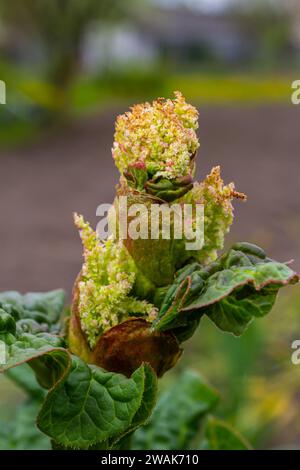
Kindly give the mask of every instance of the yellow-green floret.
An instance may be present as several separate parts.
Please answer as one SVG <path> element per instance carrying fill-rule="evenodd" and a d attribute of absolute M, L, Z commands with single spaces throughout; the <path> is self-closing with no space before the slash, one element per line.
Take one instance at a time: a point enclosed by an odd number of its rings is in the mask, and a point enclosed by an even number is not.
<path fill-rule="evenodd" d="M 116 128 L 112 153 L 117 167 L 122 174 L 132 164 L 143 163 L 152 177 L 163 177 L 171 179 L 189 174 L 191 159 L 199 147 L 196 131 L 198 124 L 198 113 L 195 107 L 187 103 L 181 92 L 175 92 L 175 100 L 159 98 L 151 103 L 138 104 L 132 107 L 131 111 L 119 116 L 116 121 Z"/>
<path fill-rule="evenodd" d="M 198 261 L 204 264 L 208 264 L 217 258 L 217 251 L 223 248 L 225 235 L 229 232 L 230 227 L 233 221 L 233 207 L 231 202 L 233 198 L 247 199 L 245 195 L 236 191 L 233 183 L 224 185 L 220 172 L 220 166 L 213 167 L 210 173 L 202 183 L 195 183 L 191 191 L 181 198 L 181 202 L 193 204 L 204 204 L 204 246 L 197 254 Z"/>
<path fill-rule="evenodd" d="M 112 327 L 127 319 L 131 315 L 141 316 L 146 315 L 153 316 L 153 305 L 145 301 L 139 300 L 130 294 L 134 285 L 136 273 L 136 267 L 133 260 L 122 243 L 109 239 L 101 242 L 97 234 L 81 216 L 75 214 L 74 219 L 82 240 L 84 261 L 78 286 L 79 296 L 78 311 L 82 328 L 92 349 L 95 345 L 98 337 Z"/>

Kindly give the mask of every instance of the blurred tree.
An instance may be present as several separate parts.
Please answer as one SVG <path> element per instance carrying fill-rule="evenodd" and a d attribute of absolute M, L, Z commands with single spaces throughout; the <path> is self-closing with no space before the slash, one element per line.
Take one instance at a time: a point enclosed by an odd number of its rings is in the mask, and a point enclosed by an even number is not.
<path fill-rule="evenodd" d="M 45 58 L 45 72 L 47 80 L 62 92 L 67 89 L 78 67 L 82 42 L 88 29 L 93 22 L 114 22 L 125 18 L 132 14 L 132 5 L 136 0 L 84 0 L 25 0 L 15 0 L 0 3 L 0 14 L 3 24 L 15 31 L 19 29 L 28 37 L 37 42 Z"/>
<path fill-rule="evenodd" d="M 240 22 L 246 26 L 253 37 L 257 42 L 256 52 L 253 61 L 257 61 L 260 66 L 267 67 L 280 64 L 288 58 L 288 52 L 291 51 L 291 19 L 280 0 L 231 0 L 229 10 Z"/>

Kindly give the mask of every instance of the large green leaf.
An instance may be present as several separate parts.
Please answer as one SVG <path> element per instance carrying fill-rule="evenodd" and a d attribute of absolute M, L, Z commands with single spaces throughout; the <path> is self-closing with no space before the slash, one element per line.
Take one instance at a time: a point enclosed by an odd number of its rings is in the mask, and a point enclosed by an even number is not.
<path fill-rule="evenodd" d="M 64 341 L 60 337 L 47 333 L 37 333 L 36 335 L 29 333 L 16 333 L 16 336 L 8 333 L 1 333 L 0 340 L 5 344 L 6 360 L 5 364 L 0 365 L 0 373 L 27 362 L 35 372 L 38 380 L 41 385 L 46 388 L 51 388 L 60 378 L 63 374 L 67 373 L 71 362 L 69 352 L 64 347 Z"/>
<path fill-rule="evenodd" d="M 194 264 L 182 269 L 167 293 L 164 300 L 157 319 L 153 324 L 153 328 L 160 331 L 172 329 L 176 336 L 176 331 L 181 331 L 185 328 L 190 328 L 190 322 L 198 320 L 205 314 L 221 329 L 237 335 L 242 334 L 250 321 L 255 317 L 260 317 L 265 315 L 271 310 L 280 287 L 297 282 L 299 277 L 285 264 L 274 261 L 266 257 L 264 253 L 260 248 L 248 243 L 239 243 L 213 264 L 204 268 L 199 265 Z"/>
<path fill-rule="evenodd" d="M 55 332 L 58 320 L 62 312 L 64 300 L 64 293 L 60 289 L 46 293 L 30 293 L 23 296 L 16 292 L 7 292 L 0 294 L 0 339 L 5 348 L 5 363 L 0 365 L 0 373 L 27 362 L 35 372 L 39 382 L 44 388 L 51 388 L 69 369 L 71 362 L 70 355 L 66 349 L 64 339 Z"/>
<path fill-rule="evenodd" d="M 198 432 L 200 424 L 205 415 L 215 407 L 218 401 L 218 394 L 205 382 L 201 376 L 191 371 L 187 371 L 179 377 L 175 384 L 161 396 L 158 403 L 148 424 L 136 431 L 132 438 L 132 446 L 134 449 L 155 450 L 175 450 L 186 449 L 190 447 L 192 441 Z"/>
<path fill-rule="evenodd" d="M 149 391 L 149 376 L 153 373 L 148 365 L 143 365 L 128 378 L 122 375 L 105 371 L 95 366 L 89 366 L 73 355 L 71 370 L 69 374 L 48 394 L 38 417 L 38 425 L 41 430 L 60 444 L 67 447 L 82 448 L 87 448 L 101 442 L 116 441 L 118 436 L 122 437 L 125 433 L 141 423 L 148 415 L 154 404 L 155 387 Z"/>
<path fill-rule="evenodd" d="M 251 449 L 250 445 L 238 432 L 233 429 L 227 423 L 210 416 L 206 424 L 205 431 L 204 439 L 200 447 L 201 449 L 210 450 L 244 450 Z"/>

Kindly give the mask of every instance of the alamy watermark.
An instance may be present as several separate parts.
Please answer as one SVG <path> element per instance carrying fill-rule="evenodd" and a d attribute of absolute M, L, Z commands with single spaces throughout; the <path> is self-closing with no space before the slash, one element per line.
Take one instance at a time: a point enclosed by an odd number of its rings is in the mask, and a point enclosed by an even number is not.
<path fill-rule="evenodd" d="M 300 103 L 300 80 L 295 80 L 294 82 L 293 80 L 291 87 L 293 91 L 291 96 L 291 100 L 294 105 L 299 105 Z"/>
<path fill-rule="evenodd" d="M 175 203 L 171 205 L 154 203 L 148 204 L 141 203 L 129 204 L 127 196 L 119 196 L 117 206 L 109 204 L 102 204 L 98 206 L 96 213 L 101 219 L 97 225 L 97 233 L 100 239 L 105 239 L 109 237 L 116 238 L 123 240 L 129 238 L 133 240 L 142 239 L 184 239 L 186 250 L 200 250 L 204 244 L 204 204 L 181 204 Z"/>
<path fill-rule="evenodd" d="M 2 80 L 0 80 L 0 104 L 1 104 L 5 105 L 6 103 L 6 85 L 4 81 Z"/>
<path fill-rule="evenodd" d="M 6 364 L 7 360 L 6 362 L 6 344 L 2 341 L 0 339 L 0 366 Z"/>
<path fill-rule="evenodd" d="M 300 363 L 300 340 L 294 340 L 291 345 L 291 347 L 294 351 L 291 356 L 291 362 L 295 365 L 299 365 Z"/>

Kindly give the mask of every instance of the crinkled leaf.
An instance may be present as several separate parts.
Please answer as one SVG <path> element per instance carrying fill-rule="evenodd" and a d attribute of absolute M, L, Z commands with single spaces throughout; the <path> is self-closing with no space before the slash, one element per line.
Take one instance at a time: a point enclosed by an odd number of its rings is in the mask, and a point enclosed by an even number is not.
<path fill-rule="evenodd" d="M 5 363 L 0 365 L 0 372 L 4 372 L 12 368 L 28 362 L 31 367 L 35 372 L 38 380 L 41 385 L 46 388 L 51 388 L 68 370 L 70 366 L 70 355 L 64 347 L 64 339 L 57 335 L 52 333 L 52 322 L 56 322 L 61 313 L 63 306 L 64 296 L 63 291 L 59 290 L 43 294 L 37 293 L 27 294 L 23 296 L 15 292 L 8 292 L 0 294 L 0 339 L 5 345 Z M 46 318 L 49 314 L 50 321 Z"/>
<path fill-rule="evenodd" d="M 48 325 L 52 325 L 58 321 L 63 310 L 65 299 L 65 294 L 63 290 L 59 289 L 48 292 L 29 293 L 22 295 L 15 291 L 11 291 L 0 293 L 0 307 L 9 305 L 14 308 L 15 315 L 18 315 L 18 320 L 25 319 L 29 319 L 37 321 L 39 323 L 44 323 Z"/>
<path fill-rule="evenodd" d="M 64 347 L 65 343 L 63 338 L 51 332 L 52 328 L 51 323 L 56 322 L 62 311 L 64 299 L 64 291 L 59 290 L 46 293 L 30 293 L 23 296 L 15 291 L 0 293 L 0 341 L 5 345 L 5 362 L 0 365 L 0 372 L 6 372 L 16 381 L 31 394 L 35 394 L 37 390 L 26 371 L 26 366 L 20 367 L 17 373 L 7 371 L 15 367 L 28 363 L 35 372 L 39 381 L 44 387 L 49 388 L 67 371 L 70 365 L 70 355 Z M 46 318 L 48 314 L 50 319 Z"/>
<path fill-rule="evenodd" d="M 295 274 L 289 267 L 284 264 L 270 261 L 269 263 L 260 263 L 250 267 L 246 266 L 232 267 L 214 274 L 208 279 L 206 291 L 195 301 L 186 307 L 182 309 L 182 314 L 189 312 L 196 313 L 198 310 L 201 313 L 206 313 L 219 328 L 225 331 L 231 332 L 236 335 L 241 335 L 253 317 L 261 317 L 266 315 L 272 309 L 279 288 L 295 281 Z"/>
<path fill-rule="evenodd" d="M 183 177 L 179 177 L 172 180 L 165 178 L 160 178 L 146 182 L 145 187 L 146 191 L 150 194 L 164 201 L 171 202 L 183 196 L 194 187 L 193 186 L 191 174 Z"/>
<path fill-rule="evenodd" d="M 153 328 L 160 331 L 172 329 L 175 335 L 177 327 L 190 329 L 190 322 L 200 318 L 204 314 L 208 315 L 215 324 L 221 329 L 240 336 L 254 316 L 259 317 L 266 315 L 272 308 L 279 288 L 299 281 L 298 276 L 285 264 L 274 261 L 266 257 L 260 248 L 248 243 L 240 243 L 233 248 L 216 262 L 206 268 L 201 268 L 197 263 L 181 270 L 178 277 L 170 288 L 166 295 L 157 319 L 153 324 Z"/>
<path fill-rule="evenodd" d="M 135 371 L 130 378 L 117 374 L 105 371 L 95 366 L 89 366 L 73 355 L 71 371 L 47 396 L 38 418 L 38 425 L 41 430 L 60 444 L 76 448 L 87 448 L 97 443 L 115 439 L 123 434 L 135 423 L 135 418 L 139 423 L 140 419 L 137 414 L 139 410 L 145 417 L 146 412 L 141 410 L 142 405 L 146 410 L 148 405 L 142 404 L 144 396 L 149 398 L 145 390 L 148 386 L 146 375 L 151 373 L 149 366 L 144 365 Z"/>
<path fill-rule="evenodd" d="M 150 417 L 152 413 L 154 407 L 156 403 L 157 395 L 157 379 L 155 375 L 150 367 L 146 366 L 145 369 L 145 377 L 143 395 L 141 404 L 139 408 L 134 416 L 132 421 L 130 425 L 126 430 L 126 431 L 114 439 L 110 440 L 109 445 L 114 448 L 118 447 L 118 448 L 122 447 L 122 443 L 125 443 L 128 437 L 129 436 L 142 425 L 146 423 Z"/>
<path fill-rule="evenodd" d="M 24 333 L 15 337 L 10 334 L 1 334 L 0 338 L 6 345 L 6 363 L 0 366 L 0 373 L 26 362 L 30 365 L 35 372 L 38 380 L 41 385 L 46 388 L 51 388 L 62 375 L 66 373 L 70 366 L 70 356 L 66 349 L 63 348 L 63 339 L 47 333 L 39 333 L 35 335 L 27 333 Z"/>
<path fill-rule="evenodd" d="M 205 429 L 205 434 L 204 439 L 200 447 L 201 449 L 210 450 L 247 450 L 251 449 L 250 444 L 236 431 L 230 426 L 226 423 L 213 417 L 210 417 L 207 422 Z"/>
<path fill-rule="evenodd" d="M 146 168 L 143 164 L 140 164 L 136 165 L 132 165 L 127 168 L 127 171 L 124 172 L 124 176 L 126 177 L 128 185 L 133 188 L 139 191 L 143 191 L 144 189 L 145 183 L 147 182 L 148 178 L 148 174 Z"/>
<path fill-rule="evenodd" d="M 144 368 L 144 374 L 143 394 L 140 406 L 134 416 L 129 426 L 124 431 L 119 434 L 117 434 L 107 440 L 86 446 L 89 450 L 112 449 L 128 449 L 132 433 L 149 419 L 156 402 L 157 388 L 157 380 L 150 367 L 146 366 Z M 72 448 L 73 445 L 63 445 L 52 439 L 52 445 L 53 449 L 67 450 Z"/>
<path fill-rule="evenodd" d="M 201 376 L 191 371 L 187 371 L 179 377 L 175 384 L 161 396 L 150 420 L 147 425 L 137 430 L 132 438 L 132 445 L 134 449 L 155 450 L 174 450 L 187 449 L 198 432 L 201 422 L 205 415 L 215 407 L 218 401 L 218 394 L 205 382 Z"/>
<path fill-rule="evenodd" d="M 267 288 L 261 289 L 258 293 L 255 289 L 245 287 L 220 300 L 219 302 L 208 307 L 207 311 L 205 312 L 209 317 L 221 330 L 232 333 L 237 336 L 241 335 L 254 317 L 262 317 L 269 313 L 273 306 L 276 299 L 278 288 L 274 290 Z"/>

